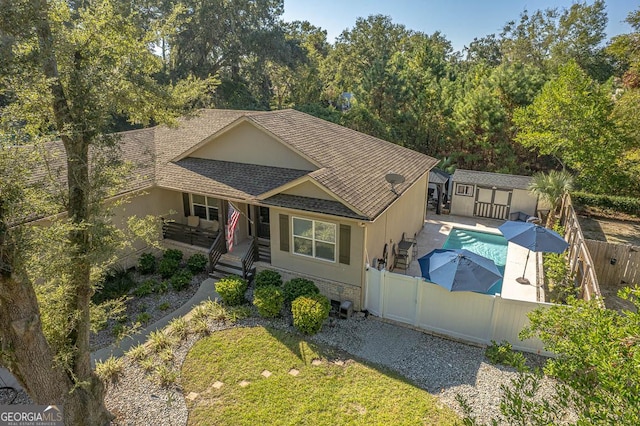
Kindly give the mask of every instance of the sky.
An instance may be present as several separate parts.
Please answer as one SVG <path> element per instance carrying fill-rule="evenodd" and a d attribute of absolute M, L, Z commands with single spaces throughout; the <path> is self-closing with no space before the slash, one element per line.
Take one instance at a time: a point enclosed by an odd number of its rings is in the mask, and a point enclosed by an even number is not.
<path fill-rule="evenodd" d="M 576 1 L 568 0 L 417 0 L 284 0 L 285 11 L 283 17 L 284 21 L 305 20 L 327 31 L 327 39 L 331 44 L 345 29 L 354 27 L 356 18 L 361 17 L 365 18 L 373 14 L 383 14 L 391 17 L 394 23 L 404 25 L 409 29 L 431 34 L 438 30 L 452 42 L 454 50 L 460 51 L 472 41 L 475 37 L 479 38 L 492 33 L 499 34 L 505 23 L 511 20 L 517 21 L 521 13 L 526 9 L 532 12 L 536 10 L 550 8 L 568 8 Z M 609 38 L 615 35 L 631 32 L 631 26 L 622 22 L 630 12 L 640 7 L 640 0 L 606 0 L 608 19 L 607 34 Z"/>

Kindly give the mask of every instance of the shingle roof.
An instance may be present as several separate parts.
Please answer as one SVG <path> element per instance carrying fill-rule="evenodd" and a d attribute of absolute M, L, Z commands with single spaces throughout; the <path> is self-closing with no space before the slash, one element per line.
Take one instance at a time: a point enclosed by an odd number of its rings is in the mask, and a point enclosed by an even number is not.
<path fill-rule="evenodd" d="M 159 186 L 186 191 L 206 188 L 204 181 L 188 183 L 197 184 L 197 188 L 176 184 L 183 169 L 177 168 L 171 160 L 192 148 L 208 137 L 219 132 L 242 117 L 265 129 L 286 144 L 321 165 L 320 169 L 307 173 L 311 178 L 351 206 L 364 217 L 373 219 L 396 199 L 384 177 L 389 172 L 402 174 L 406 181 L 395 189 L 401 194 L 436 164 L 436 159 L 400 146 L 326 121 L 295 110 L 284 110 L 265 112 L 222 110 L 202 110 L 198 116 L 180 120 L 180 125 L 174 128 L 156 127 L 155 140 L 158 158 L 156 169 L 156 182 Z"/>
<path fill-rule="evenodd" d="M 357 214 L 342 204 L 336 201 L 313 198 L 284 194 L 278 194 L 261 201 L 265 204 L 294 209 L 299 210 L 323 213 L 331 215 L 363 220 L 367 218 Z"/>
<path fill-rule="evenodd" d="M 457 169 L 453 175 L 452 180 L 459 183 L 475 184 L 485 186 L 494 186 L 501 188 L 528 189 L 531 180 L 531 176 L 525 176 L 505 174 L 486 172 Z"/>
<path fill-rule="evenodd" d="M 445 183 L 450 179 L 451 175 L 439 169 L 438 169 L 433 168 L 429 173 L 429 183 L 439 184 L 443 184 Z"/>
<path fill-rule="evenodd" d="M 405 182 L 395 187 L 400 195 L 437 163 L 436 159 L 389 142 L 343 127 L 295 110 L 264 111 L 202 110 L 195 116 L 182 118 L 175 127 L 158 126 L 152 128 L 120 133 L 123 158 L 135 163 L 134 177 L 128 182 L 127 191 L 155 186 L 185 192 L 197 192 L 206 195 L 226 197 L 260 203 L 259 196 L 306 174 L 346 204 L 345 211 L 326 203 L 295 200 L 289 197 L 271 197 L 271 204 L 276 200 L 286 204 L 318 208 L 336 214 L 373 220 L 396 199 L 384 177 L 389 171 L 405 176 Z M 227 127 L 243 117 L 269 132 L 285 144 L 320 165 L 319 169 L 311 172 L 220 161 L 188 158 L 172 161 L 212 136 L 225 131 Z M 64 170 L 64 161 L 58 165 Z"/>

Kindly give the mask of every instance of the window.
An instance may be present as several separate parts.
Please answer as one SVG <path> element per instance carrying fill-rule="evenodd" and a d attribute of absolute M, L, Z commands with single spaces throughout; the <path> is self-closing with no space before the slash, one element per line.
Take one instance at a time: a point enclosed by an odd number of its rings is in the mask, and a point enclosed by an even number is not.
<path fill-rule="evenodd" d="M 218 214 L 219 204 L 218 200 L 213 198 L 207 197 L 201 195 L 191 194 L 191 210 L 193 215 L 199 217 L 204 220 L 214 221 L 218 221 Z"/>
<path fill-rule="evenodd" d="M 336 225 L 331 223 L 298 218 L 293 217 L 293 251 L 297 254 L 316 258 L 331 261 L 335 261 L 336 245 Z"/>
<path fill-rule="evenodd" d="M 473 185 L 469 185 L 457 184 L 456 189 L 456 195 L 471 196 L 473 196 Z"/>

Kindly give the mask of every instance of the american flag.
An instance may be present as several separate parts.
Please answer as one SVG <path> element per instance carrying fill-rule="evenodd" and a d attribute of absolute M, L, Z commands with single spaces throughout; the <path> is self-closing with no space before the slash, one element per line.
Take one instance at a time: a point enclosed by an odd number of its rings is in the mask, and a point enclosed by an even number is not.
<path fill-rule="evenodd" d="M 235 229 L 237 226 L 240 215 L 239 211 L 234 208 L 230 203 L 229 205 L 228 216 L 227 235 L 227 239 L 228 251 L 231 252 L 233 248 L 233 244 Z"/>

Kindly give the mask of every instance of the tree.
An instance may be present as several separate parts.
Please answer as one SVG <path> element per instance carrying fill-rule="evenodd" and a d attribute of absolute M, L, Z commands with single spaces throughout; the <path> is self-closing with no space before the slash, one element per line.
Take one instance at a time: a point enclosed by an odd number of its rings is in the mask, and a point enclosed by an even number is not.
<path fill-rule="evenodd" d="M 624 141 L 618 137 L 617 130 L 610 118 L 613 106 L 610 94 L 601 86 L 591 79 L 587 75 L 573 60 L 560 69 L 558 77 L 546 83 L 541 92 L 530 106 L 517 109 L 514 114 L 514 122 L 519 128 L 514 140 L 531 149 L 535 149 L 541 154 L 554 156 L 562 164 L 578 173 L 579 182 L 587 189 L 593 191 L 610 191 L 611 178 L 617 174 L 616 165 L 624 146 Z"/>
<path fill-rule="evenodd" d="M 117 13 L 110 0 L 72 3 L 60 0 L 23 0 L 0 3 L 0 32 L 11 41 L 12 54 L 6 67 L 11 71 L 0 76 L 13 97 L 1 113 L 2 148 L 10 152 L 9 143 L 37 147 L 37 140 L 58 138 L 63 148 L 67 174 L 62 177 L 67 189 L 58 197 L 66 213 L 65 232 L 61 240 L 69 260 L 59 271 L 67 289 L 62 318 L 67 318 L 62 339 L 54 341 L 44 330 L 42 305 L 38 301 L 34 281 L 28 272 L 28 245 L 16 244 L 27 231 L 12 214 L 18 213 L 15 194 L 29 191 L 16 183 L 0 190 L 0 251 L 2 259 L 0 278 L 0 336 L 3 364 L 14 374 L 34 401 L 41 404 L 60 403 L 64 405 L 66 424 L 107 424 L 112 417 L 103 404 L 104 387 L 91 368 L 89 343 L 90 321 L 90 300 L 94 290 L 91 277 L 92 262 L 102 240 L 95 237 L 101 228 L 98 212 L 102 180 L 97 179 L 96 153 L 113 146 L 118 141 L 105 135 L 111 127 L 115 116 L 124 115 L 133 123 L 168 122 L 181 112 L 182 101 L 191 105 L 191 95 L 211 92 L 209 82 L 196 85 L 191 81 L 167 89 L 155 83 L 151 75 L 160 70 L 161 62 L 149 49 L 152 38 L 130 22 L 136 21 Z M 13 178 L 7 182 L 20 182 L 22 178 Z"/>
<path fill-rule="evenodd" d="M 546 226 L 551 229 L 555 219 L 555 215 L 560 207 L 564 195 L 573 189 L 573 176 L 564 170 L 560 171 L 551 170 L 549 173 L 540 172 L 533 175 L 531 182 L 528 189 L 535 195 L 541 198 L 545 203 L 549 205 L 551 209 L 547 218 L 547 222 Z"/>

